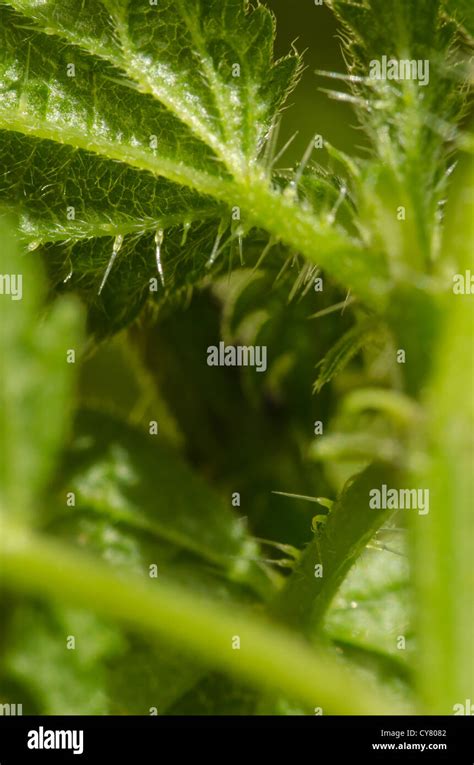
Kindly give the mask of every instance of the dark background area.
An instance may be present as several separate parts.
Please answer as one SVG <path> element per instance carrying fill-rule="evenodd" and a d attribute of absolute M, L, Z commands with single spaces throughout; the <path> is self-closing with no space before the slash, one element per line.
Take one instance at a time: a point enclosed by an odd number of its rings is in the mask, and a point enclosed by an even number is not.
<path fill-rule="evenodd" d="M 276 56 L 284 56 L 290 49 L 293 42 L 300 53 L 304 53 L 305 68 L 299 85 L 290 97 L 282 122 L 279 146 L 283 146 L 290 136 L 298 130 L 298 134 L 278 165 L 286 167 L 298 162 L 315 133 L 319 133 L 327 140 L 338 148 L 349 153 L 353 151 L 354 145 L 362 142 L 363 136 L 355 130 L 356 118 L 350 105 L 332 100 L 320 88 L 341 89 L 341 84 L 316 74 L 316 69 L 346 74 L 346 66 L 342 53 L 338 26 L 334 16 L 326 5 L 316 6 L 312 0 L 268 0 L 267 5 L 273 10 L 277 20 Z M 327 152 L 320 151 L 315 159 L 322 164 L 326 164 Z"/>

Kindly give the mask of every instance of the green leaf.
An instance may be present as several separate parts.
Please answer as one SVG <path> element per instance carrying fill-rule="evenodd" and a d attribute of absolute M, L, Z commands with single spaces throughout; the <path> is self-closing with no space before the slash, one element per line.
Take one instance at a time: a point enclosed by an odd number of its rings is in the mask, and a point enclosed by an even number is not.
<path fill-rule="evenodd" d="M 64 510 L 52 509 L 50 500 L 44 522 L 50 536 L 96 556 L 120 573 L 155 582 L 158 588 L 167 582 L 179 583 L 199 595 L 235 604 L 255 601 L 248 587 L 262 588 L 266 577 L 251 576 L 245 556 L 257 546 L 247 539 L 245 552 L 234 544 L 242 559 L 230 559 L 228 566 L 241 568 L 235 579 L 242 579 L 242 586 L 227 579 L 223 570 L 218 568 L 209 547 L 204 555 L 199 548 L 199 529 L 189 541 L 175 523 L 175 531 L 152 521 L 171 505 L 175 514 L 183 493 L 174 489 L 172 498 L 163 487 L 162 474 L 155 468 L 160 462 L 160 451 L 143 442 L 137 451 L 138 433 L 110 418 L 89 413 L 89 430 L 83 420 L 73 442 L 71 472 L 63 465 L 65 487 L 58 497 L 64 503 L 66 489 L 75 491 L 77 504 Z M 205 669 L 188 653 L 130 630 L 116 628 L 87 612 L 58 608 L 45 610 L 25 605 L 5 619 L 5 648 L 0 667 L 1 687 L 9 683 L 21 684 L 33 698 L 34 707 L 25 706 L 24 713 L 55 714 L 147 714 L 155 707 L 162 715 L 205 675 Z M 214 533 L 214 550 L 235 543 L 232 534 L 235 527 L 224 506 L 208 492 L 206 513 L 200 513 L 209 545 L 209 526 Z M 148 500 L 137 511 L 127 491 L 130 475 L 130 452 L 135 455 L 135 467 L 142 472 L 139 478 L 142 492 L 150 492 Z M 182 487 L 191 492 L 192 506 L 186 508 L 189 528 L 193 523 L 193 513 L 196 503 L 197 481 L 188 469 L 179 476 Z M 92 455 L 91 432 L 102 432 L 103 455 L 98 457 L 98 448 Z M 177 456 L 172 471 L 169 458 L 162 467 L 171 482 L 182 464 Z M 156 482 L 151 483 L 147 473 L 152 458 L 154 462 L 154 475 L 160 488 L 156 502 Z M 28 679 L 37 663 L 42 667 L 32 684 Z M 74 650 L 66 650 L 67 636 L 75 637 Z M 117 455 L 117 443 L 112 443 L 111 429 L 116 435 L 122 452 Z M 157 578 L 150 579 L 150 568 L 157 566 Z M 226 519 L 229 528 L 227 544 L 223 532 Z M 80 463 L 77 467 L 74 458 L 77 443 Z M 148 461 L 144 455 L 147 448 L 150 453 Z M 148 523 L 146 513 L 154 513 Z M 162 518 L 161 523 L 169 523 L 169 518 Z"/>
<path fill-rule="evenodd" d="M 173 714 L 172 708 L 195 687 L 206 673 L 200 664 L 190 659 L 189 655 L 173 648 L 163 642 L 132 634 L 127 636 L 127 649 L 120 655 L 113 656 L 107 663 L 107 688 L 110 699 L 109 706 L 110 714 L 142 715 L 149 714 Z"/>
<path fill-rule="evenodd" d="M 349 98 L 355 103 L 359 119 L 370 139 L 372 159 L 359 164 L 363 170 L 355 184 L 355 197 L 360 216 L 359 224 L 365 243 L 388 254 L 390 271 L 395 279 L 412 283 L 418 272 L 428 272 L 431 264 L 439 255 L 439 208 L 446 193 L 449 159 L 448 143 L 457 137 L 457 124 L 462 116 L 469 77 L 467 57 L 456 52 L 456 28 L 446 22 L 441 0 L 394 0 L 389 5 L 382 0 L 358 2 L 329 0 L 343 26 L 350 76 L 349 93 L 330 91 L 335 98 Z M 388 60 L 421 62 L 424 68 L 419 79 L 403 77 L 393 79 L 370 77 L 373 62 L 381 62 L 383 55 Z"/>
<path fill-rule="evenodd" d="M 334 376 L 344 369 L 351 359 L 355 357 L 360 350 L 368 345 L 380 336 L 380 329 L 374 323 L 374 318 L 362 320 L 353 327 L 340 338 L 322 360 L 319 365 L 320 371 L 314 386 L 314 391 L 319 392 L 323 386 L 332 380 Z"/>
<path fill-rule="evenodd" d="M 380 465 L 374 464 L 349 481 L 331 509 L 321 530 L 316 530 L 313 540 L 309 543 L 284 587 L 278 594 L 273 604 L 273 612 L 283 621 L 315 637 L 328 607 L 347 574 L 377 530 L 390 515 L 390 511 L 372 509 L 369 504 L 371 490 L 380 487 L 382 483 L 390 483 L 390 477 L 395 478 L 395 471 L 390 471 Z"/>
<path fill-rule="evenodd" d="M 3 132 L 0 148 L 0 166 L 8 169 L 0 184 L 0 198 L 19 212 L 21 229 L 32 250 L 47 242 L 64 242 L 68 244 L 97 237 L 131 236 L 130 242 L 142 234 L 203 220 L 210 217 L 218 218 L 222 211 L 219 205 L 189 189 L 174 184 L 162 177 L 154 177 L 150 174 L 82 151 L 71 151 L 70 147 L 56 144 L 52 141 L 27 137 L 13 132 Z M 123 249 L 120 253 L 121 258 L 131 256 Z M 154 261 L 154 248 L 150 248 L 150 261 Z"/>
<path fill-rule="evenodd" d="M 453 16 L 456 20 L 470 36 L 472 41 L 474 41 L 474 9 L 470 0 L 445 0 L 445 3 L 448 13 Z"/>
<path fill-rule="evenodd" d="M 28 691 L 31 701 L 23 707 L 23 714 L 62 715 L 98 715 L 110 713 L 110 704 L 106 685 L 107 677 L 106 662 L 117 653 L 123 652 L 123 640 L 116 628 L 106 624 L 99 618 L 91 613 L 66 608 L 21 604 L 15 611 L 5 630 L 6 648 L 0 665 L 1 685 L 7 681 L 18 683 Z M 74 648 L 71 640 L 67 648 L 68 637 L 75 639 Z"/>
<path fill-rule="evenodd" d="M 181 458 L 161 440 L 160 436 L 135 429 L 107 415 L 85 411 L 78 417 L 71 448 L 61 469 L 61 492 L 65 500 L 67 492 L 75 492 L 77 508 L 102 517 L 106 523 L 140 532 L 150 539 L 164 540 L 174 546 L 195 554 L 208 563 L 220 568 L 230 580 L 235 580 L 266 593 L 270 591 L 270 582 L 253 560 L 258 556 L 258 546 L 246 535 L 242 525 L 232 514 L 231 510 Z M 150 548 L 148 565 L 144 560 L 140 567 L 146 576 L 149 564 L 157 563 L 161 570 L 161 559 L 156 561 Z M 74 515 L 74 509 L 66 508 L 63 513 Z M 163 567 L 166 575 L 166 560 Z"/>
<path fill-rule="evenodd" d="M 122 332 L 95 346 L 93 350 L 82 362 L 79 372 L 77 406 L 81 408 L 110 413 L 116 418 L 135 426 L 147 429 L 151 420 L 156 420 L 159 424 L 160 438 L 181 451 L 185 446 L 183 436 L 176 422 L 142 362 L 140 358 L 137 346 L 128 332 Z M 110 369 L 114 369 L 114 386 L 110 384 Z"/>
<path fill-rule="evenodd" d="M 57 36 L 106 61 L 122 72 L 138 91 L 151 95 L 216 153 L 225 165 L 241 170 L 242 160 L 255 160 L 277 110 L 293 84 L 298 67 L 298 57 L 291 56 L 273 64 L 274 20 L 269 10 L 262 6 L 252 10 L 241 0 L 212 1 L 192 0 L 165 1 L 153 6 L 149 4 L 131 5 L 125 0 L 117 2 L 89 0 L 84 4 L 79 15 L 71 13 L 70 4 L 64 0 L 49 1 L 40 5 L 30 0 L 18 0 L 8 4 L 34 20 L 47 34 Z"/>
<path fill-rule="evenodd" d="M 22 234 L 30 249 L 42 253 L 52 280 L 60 290 L 75 289 L 90 305 L 90 326 L 99 335 L 108 330 L 116 330 L 133 319 L 147 298 L 163 298 L 165 293 L 174 292 L 201 278 L 212 249 L 215 233 L 223 208 L 209 198 L 167 180 L 91 154 L 73 151 L 69 147 L 5 131 L 0 146 L 0 167 L 7 169 L 0 181 L 0 199 L 19 214 Z M 161 238 L 159 266 L 157 259 L 157 236 Z M 184 234 L 187 241 L 183 248 Z"/>
<path fill-rule="evenodd" d="M 110 5 L 110 17 L 102 4 L 93 2 L 78 21 L 67 3 L 59 2 L 38 8 L 36 3 L 18 3 L 16 8 L 32 15 L 45 31 L 29 32 L 25 42 L 25 21 L 3 3 L 0 7 L 0 126 L 26 135 L 4 132 L 0 152 L 0 166 L 5 173 L 0 196 L 20 213 L 22 229 L 32 248 L 48 242 L 65 242 L 65 248 L 43 251 L 56 281 L 73 276 L 69 286 L 77 289 L 93 307 L 93 324 L 101 326 L 106 316 L 113 331 L 131 320 L 146 300 L 150 277 L 159 277 L 171 291 L 184 284 L 175 281 L 176 262 L 184 260 L 179 245 L 183 232 L 174 237 L 166 236 L 161 254 L 166 262 L 156 268 L 157 249 L 154 234 L 184 224 L 185 234 L 192 223 L 223 215 L 222 206 L 207 195 L 233 203 L 231 179 L 223 161 L 236 164 L 242 177 L 245 162 L 254 160 L 296 72 L 299 60 L 293 55 L 273 65 L 271 60 L 274 34 L 272 14 L 262 7 L 248 14 L 241 2 L 228 2 L 221 20 L 221 4 L 201 8 L 200 3 L 182 3 L 178 40 L 175 33 L 176 6 L 128 8 L 126 3 Z M 120 250 L 121 275 L 115 276 L 103 301 L 97 296 L 113 252 L 113 240 Z M 192 241 L 186 247 L 186 283 L 193 283 L 196 275 Z M 204 276 L 218 227 L 214 225 L 212 239 L 200 256 L 199 274 Z M 149 45 L 160 59 L 150 63 Z M 146 25 L 152 38 L 144 40 L 142 24 Z M 240 66 L 240 76 L 232 77 L 233 64 Z M 202 248 L 202 232 L 194 237 Z M 221 22 L 234 24 L 228 32 Z M 144 243 L 140 238 L 149 231 L 150 235 Z"/>
<path fill-rule="evenodd" d="M 2 381 L 0 389 L 0 448 L 2 455 L 0 466 L 0 505 L 3 512 L 25 518 L 32 512 L 49 479 L 67 429 L 75 372 L 74 363 L 68 363 L 68 352 L 80 354 L 81 320 L 78 306 L 72 298 L 65 298 L 56 303 L 42 317 L 43 289 L 43 276 L 34 255 L 20 257 L 12 229 L 3 218 L 0 222 L 0 272 L 2 276 L 2 293 L 0 297 L 0 321 L 2 344 L 0 376 Z"/>
<path fill-rule="evenodd" d="M 382 548 L 368 549 L 360 557 L 342 585 L 325 617 L 324 630 L 334 640 L 345 645 L 350 645 L 372 653 L 384 655 L 406 665 L 414 652 L 411 607 L 412 597 L 408 584 L 409 567 L 407 558 L 403 555 L 404 546 L 395 538 L 401 536 L 404 530 L 400 529 L 398 533 L 388 532 L 380 535 Z M 400 649 L 399 636 L 404 637 L 407 645 Z M 382 545 L 387 545 L 390 549 L 384 550 Z"/>
<path fill-rule="evenodd" d="M 125 79 L 123 75 L 108 64 L 43 32 L 25 32 L 25 21 L 2 3 L 0 8 L 2 57 L 1 74 L 0 127 L 102 155 L 200 189 L 208 192 L 214 183 L 218 188 L 223 173 L 211 151 L 191 134 L 188 128 L 151 96 L 142 94 Z M 70 19 L 74 24 L 75 14 L 70 14 Z M 88 162 L 88 157 L 83 155 L 83 162 Z"/>
<path fill-rule="evenodd" d="M 23 228 L 33 248 L 37 242 L 62 241 L 68 244 L 62 254 L 43 251 L 46 260 L 63 263 L 59 271 L 52 266 L 53 282 L 65 279 L 65 263 L 72 262 L 78 283 L 70 282 L 102 316 L 109 316 L 113 331 L 133 319 L 145 301 L 150 273 L 143 268 L 137 236 L 218 215 L 222 222 L 198 269 L 201 277 L 207 275 L 209 262 L 221 255 L 220 241 L 227 228 L 234 239 L 254 227 L 261 227 L 333 273 L 346 286 L 358 289 L 374 303 L 383 302 L 385 271 L 378 254 L 363 251 L 358 241 L 326 215 L 318 220 L 307 201 L 299 201 L 297 186 L 272 183 L 271 156 L 264 157 L 262 150 L 273 129 L 277 114 L 298 76 L 299 59 L 296 53 L 273 63 L 274 20 L 269 10 L 260 5 L 255 9 L 242 0 L 204 2 L 192 0 L 138 6 L 89 0 L 77 14 L 65 0 L 41 3 L 22 1 L 0 4 L 1 29 L 0 86 L 0 129 L 7 131 L 0 166 L 7 180 L 0 192 L 22 214 Z M 116 254 L 124 269 L 116 299 L 92 300 L 90 286 L 84 290 L 81 278 L 104 288 L 104 276 L 114 272 Z M 134 283 L 127 291 L 124 260 Z M 106 234 L 121 237 L 115 241 L 95 242 Z M 170 247 L 169 260 L 180 259 L 175 249 Z M 241 213 L 241 224 L 234 225 L 237 208 Z M 195 265 L 191 249 L 185 263 Z M 123 252 L 118 249 L 126 234 Z M 11 132 L 25 134 L 21 140 Z"/>
<path fill-rule="evenodd" d="M 11 617 L 5 624 L 5 645 L 0 664 L 0 696 L 9 700 L 12 686 L 21 690 L 24 714 L 63 715 L 151 714 L 154 707 L 162 715 L 203 677 L 205 671 L 194 661 L 160 641 L 144 638 L 106 622 L 90 612 L 63 607 L 25 603 L 16 607 Z"/>
<path fill-rule="evenodd" d="M 335 417 L 330 421 L 329 432 L 313 441 L 309 453 L 311 458 L 324 461 L 332 471 L 338 461 L 363 464 L 375 460 L 399 467 L 409 465 L 410 448 L 413 429 L 422 422 L 421 409 L 414 401 L 398 391 L 379 387 L 358 387 L 345 396 Z"/>
<path fill-rule="evenodd" d="M 167 229 L 160 247 L 160 260 L 164 286 L 157 268 L 157 254 L 156 232 L 125 237 L 109 271 L 117 238 L 101 237 L 74 243 L 50 243 L 41 248 L 51 279 L 58 291 L 73 289 L 85 300 L 89 307 L 88 327 L 98 340 L 129 325 L 146 303 L 152 314 L 159 306 L 178 305 L 191 294 L 190 290 L 211 274 L 206 266 L 215 241 L 217 220 L 195 224 L 188 232 L 187 225 Z"/>

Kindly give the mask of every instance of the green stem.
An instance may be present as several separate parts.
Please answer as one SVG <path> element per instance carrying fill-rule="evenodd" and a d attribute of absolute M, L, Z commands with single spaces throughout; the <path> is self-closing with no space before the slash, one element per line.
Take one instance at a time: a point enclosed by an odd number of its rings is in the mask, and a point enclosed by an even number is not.
<path fill-rule="evenodd" d="M 428 443 L 424 445 L 429 460 L 425 470 L 418 471 L 419 486 L 429 490 L 430 508 L 428 515 L 414 518 L 412 525 L 414 578 L 417 591 L 418 658 L 416 663 L 420 696 L 431 714 L 453 714 L 455 704 L 459 704 L 464 710 L 461 714 L 472 714 L 470 705 L 474 699 L 473 623 L 474 560 L 474 474 L 472 460 L 474 449 L 474 320 L 472 295 L 457 295 L 452 293 L 446 297 L 445 311 L 449 317 L 437 347 L 435 371 L 427 398 Z M 472 266 L 472 242 L 474 237 L 473 182 L 472 166 L 469 185 L 463 175 L 452 199 L 445 235 L 446 246 L 457 255 L 459 273 Z M 466 712 L 466 700 L 470 700 Z"/>
<path fill-rule="evenodd" d="M 2 579 L 14 589 L 94 610 L 103 616 L 126 622 L 136 628 L 158 634 L 183 649 L 196 655 L 205 664 L 230 674 L 255 686 L 285 694 L 289 698 L 337 714 L 396 714 L 408 712 L 386 698 L 381 690 L 364 680 L 360 680 L 331 655 L 323 650 L 316 652 L 297 637 L 271 624 L 266 624 L 232 609 L 203 599 L 180 588 L 160 582 L 155 585 L 128 576 L 123 578 L 106 566 L 66 548 L 61 544 L 10 527 L 3 532 L 2 557 Z M 232 638 L 239 635 L 241 650 L 232 650 Z"/>
<path fill-rule="evenodd" d="M 314 539 L 307 547 L 301 559 L 283 590 L 278 595 L 273 605 L 273 612 L 285 623 L 314 637 L 327 609 L 345 577 L 379 527 L 383 524 L 390 511 L 371 509 L 369 505 L 369 490 L 380 488 L 383 483 L 394 487 L 395 476 L 386 466 L 375 465 L 366 469 L 348 486 L 331 510 L 323 530 L 315 534 Z"/>
<path fill-rule="evenodd" d="M 383 309 L 386 305 L 388 290 L 386 263 L 376 251 L 364 249 L 361 244 L 329 220 L 325 220 L 308 211 L 299 203 L 296 195 L 272 187 L 262 170 L 253 167 L 248 177 L 235 179 L 233 197 L 227 201 L 242 208 L 244 222 L 263 229 L 285 244 L 295 253 L 300 253 L 329 273 L 339 284 L 351 290 L 374 308 Z"/>

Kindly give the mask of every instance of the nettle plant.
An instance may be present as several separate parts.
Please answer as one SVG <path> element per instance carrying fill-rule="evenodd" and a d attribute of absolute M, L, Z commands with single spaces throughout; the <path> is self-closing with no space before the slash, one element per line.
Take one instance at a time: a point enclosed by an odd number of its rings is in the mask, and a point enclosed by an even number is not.
<path fill-rule="evenodd" d="M 341 26 L 347 73 L 318 73 L 338 85 L 329 95 L 352 103 L 367 141 L 357 156 L 345 156 L 314 128 L 314 138 L 295 169 L 279 170 L 284 149 L 278 137 L 282 110 L 303 69 L 298 52 L 274 60 L 275 21 L 268 7 L 239 0 L 16 0 L 0 3 L 0 196 L 2 204 L 0 317 L 2 329 L 1 488 L 3 618 L 0 664 L 0 702 L 27 713 L 158 714 L 394 714 L 405 711 L 452 714 L 474 697 L 472 662 L 472 295 L 469 257 L 472 244 L 472 139 L 466 124 L 473 26 L 472 5 L 464 0 L 327 0 Z M 268 369 L 220 369 L 206 365 L 207 348 L 223 342 L 268 348 Z M 316 163 L 317 152 L 329 154 L 329 166 Z"/>

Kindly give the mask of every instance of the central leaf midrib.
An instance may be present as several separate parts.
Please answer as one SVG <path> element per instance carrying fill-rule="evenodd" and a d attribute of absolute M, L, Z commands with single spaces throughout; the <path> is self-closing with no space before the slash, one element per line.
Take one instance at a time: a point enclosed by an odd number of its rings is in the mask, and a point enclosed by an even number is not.
<path fill-rule="evenodd" d="M 147 171 L 156 176 L 163 176 L 178 184 L 193 188 L 203 194 L 227 201 L 229 197 L 229 187 L 233 185 L 231 180 L 212 176 L 202 171 L 187 166 L 182 163 L 152 155 L 148 152 L 129 145 L 120 144 L 104 140 L 98 140 L 96 136 L 86 135 L 70 126 L 62 125 L 53 126 L 42 120 L 36 119 L 27 114 L 18 115 L 14 117 L 9 109 L 5 110 L 0 107 L 0 129 L 9 130 L 23 134 L 36 136 L 41 139 L 50 140 L 76 148 L 92 152 L 108 159 L 117 160 L 143 171 Z"/>
<path fill-rule="evenodd" d="M 176 7 L 188 30 L 196 51 L 198 55 L 221 120 L 221 124 L 224 134 L 227 146 L 233 146 L 233 152 L 238 153 L 238 146 L 233 135 L 229 134 L 228 128 L 231 123 L 228 107 L 225 97 L 222 91 L 221 83 L 212 64 L 209 60 L 209 55 L 207 50 L 200 30 L 195 20 L 187 13 L 182 0 L 176 0 Z"/>
<path fill-rule="evenodd" d="M 128 224 L 123 221 L 115 222 L 110 222 L 112 216 L 108 213 L 109 223 L 81 221 L 78 217 L 74 223 L 69 222 L 70 229 L 65 225 L 63 231 L 58 230 L 54 231 L 52 227 L 44 226 L 42 234 L 40 226 L 35 230 L 39 233 L 34 233 L 30 228 L 31 234 L 27 239 L 33 239 L 36 243 L 41 244 L 65 241 L 70 242 L 77 242 L 89 239 L 122 235 L 126 236 L 131 234 L 142 235 L 151 233 L 160 228 L 165 229 L 172 228 L 184 224 L 192 224 L 219 217 L 219 208 L 212 210 L 187 211 L 146 220 L 141 219 Z"/>

